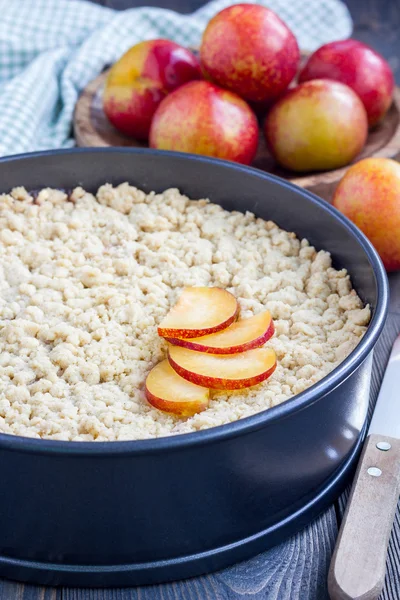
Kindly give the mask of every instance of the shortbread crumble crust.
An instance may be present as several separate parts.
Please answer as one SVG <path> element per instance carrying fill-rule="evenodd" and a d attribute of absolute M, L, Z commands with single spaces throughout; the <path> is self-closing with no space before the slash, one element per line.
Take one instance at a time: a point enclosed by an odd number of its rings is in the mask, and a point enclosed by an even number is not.
<path fill-rule="evenodd" d="M 250 213 L 229 212 L 206 200 L 192 201 L 172 188 L 161 194 L 147 194 L 125 183 L 116 187 L 103 185 L 94 196 L 77 187 L 69 198 L 59 190 L 43 189 L 35 199 L 23 188 L 15 188 L 10 195 L 0 195 L 0 432 L 48 439 L 85 441 L 131 440 L 185 433 L 225 424 L 274 406 L 309 387 L 330 372 L 355 348 L 366 330 L 371 314 L 353 289 L 346 271 L 332 269 L 330 255 L 322 250 L 317 252 L 309 243 Z M 153 409 L 144 399 L 143 384 L 150 369 L 166 356 L 166 344 L 157 334 L 157 325 L 186 286 L 220 286 L 236 295 L 244 318 L 266 309 L 272 313 L 277 333 L 268 343 L 276 352 L 279 365 L 270 380 L 247 390 L 214 393 L 208 409 L 184 420 Z"/>

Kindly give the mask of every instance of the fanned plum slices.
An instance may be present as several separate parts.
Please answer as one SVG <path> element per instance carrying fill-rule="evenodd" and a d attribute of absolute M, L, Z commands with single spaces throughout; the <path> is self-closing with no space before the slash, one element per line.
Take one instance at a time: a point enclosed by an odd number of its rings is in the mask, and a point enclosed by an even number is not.
<path fill-rule="evenodd" d="M 169 361 L 174 370 L 182 377 L 195 384 L 213 389 L 228 390 L 246 388 L 260 383 L 268 378 L 274 371 L 276 367 L 276 356 L 274 350 L 267 348 L 259 348 L 236 354 L 220 355 L 202 353 L 178 346 L 170 346 L 168 352 Z"/>
<path fill-rule="evenodd" d="M 177 303 L 169 312 L 159 325 L 158 330 L 159 335 L 166 338 L 194 338 L 214 333 L 226 328 L 237 319 L 238 305 L 236 298 L 226 290 L 215 287 L 191 287 L 184 289 Z"/>
<path fill-rule="evenodd" d="M 214 354 L 234 354 L 260 347 L 270 339 L 274 333 L 274 325 L 269 311 L 265 311 L 249 318 L 236 321 L 226 329 L 216 333 L 196 338 L 189 339 L 179 338 L 166 338 L 167 341 L 173 345 L 181 346 L 199 352 Z"/>
<path fill-rule="evenodd" d="M 147 377 L 145 387 L 145 394 L 148 401 L 151 405 L 160 410 L 180 416 L 188 417 L 207 408 L 209 401 L 209 389 L 202 387 L 183 378 L 171 367 L 168 360 L 164 360 L 153 368 Z"/>

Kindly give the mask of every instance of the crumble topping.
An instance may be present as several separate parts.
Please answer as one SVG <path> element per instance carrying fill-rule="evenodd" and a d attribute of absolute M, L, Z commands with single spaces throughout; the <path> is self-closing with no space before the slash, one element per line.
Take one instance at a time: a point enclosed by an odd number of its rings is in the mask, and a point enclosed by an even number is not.
<path fill-rule="evenodd" d="M 65 192 L 46 188 L 34 197 L 21 187 L 0 196 L 0 432 L 46 439 L 85 441 L 129 440 L 180 434 L 225 424 L 277 405 L 320 380 L 349 355 L 365 333 L 371 313 L 352 288 L 347 271 L 332 268 L 329 252 L 318 251 L 295 235 L 249 213 L 229 212 L 205 199 L 191 201 L 176 189 L 147 194 L 125 183 L 118 186 L 103 185 L 95 196 L 78 187 L 68 198 Z M 157 335 L 157 326 L 186 286 L 219 286 L 236 295 L 243 319 L 268 308 L 275 322 L 276 335 L 266 343 L 275 350 L 279 364 L 271 378 L 256 387 L 234 392 L 214 392 L 208 409 L 185 420 L 159 411 L 148 404 L 143 391 L 145 378 L 152 367 L 166 357 L 166 343 Z"/>

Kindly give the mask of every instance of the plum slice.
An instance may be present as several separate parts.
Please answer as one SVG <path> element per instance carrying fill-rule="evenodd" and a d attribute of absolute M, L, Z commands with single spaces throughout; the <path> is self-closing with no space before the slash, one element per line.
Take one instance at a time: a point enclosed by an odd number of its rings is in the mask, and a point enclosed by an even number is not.
<path fill-rule="evenodd" d="M 164 338 L 171 344 L 188 348 L 195 351 L 213 354 L 233 354 L 260 347 L 270 339 L 274 333 L 274 325 L 269 311 L 265 311 L 246 319 L 239 320 L 233 323 L 227 328 L 219 332 L 197 338 L 186 339 L 182 338 Z"/>
<path fill-rule="evenodd" d="M 274 350 L 267 348 L 258 348 L 235 354 L 219 355 L 197 352 L 183 347 L 170 345 L 168 352 L 168 359 L 172 367 L 181 377 L 195 384 L 213 389 L 228 390 L 246 388 L 262 382 L 272 375 L 276 367 L 276 356 Z"/>
<path fill-rule="evenodd" d="M 237 319 L 238 305 L 236 298 L 229 292 L 217 287 L 190 287 L 184 289 L 178 301 L 161 322 L 158 328 L 159 335 L 166 338 L 193 338 L 211 334 L 226 328 Z"/>
<path fill-rule="evenodd" d="M 156 408 L 166 412 L 181 416 L 187 417 L 199 412 L 207 408 L 209 401 L 209 389 L 200 386 L 190 382 L 180 376 L 171 366 L 168 360 L 164 360 L 153 368 L 147 376 L 145 387 L 145 394 L 149 403 Z"/>

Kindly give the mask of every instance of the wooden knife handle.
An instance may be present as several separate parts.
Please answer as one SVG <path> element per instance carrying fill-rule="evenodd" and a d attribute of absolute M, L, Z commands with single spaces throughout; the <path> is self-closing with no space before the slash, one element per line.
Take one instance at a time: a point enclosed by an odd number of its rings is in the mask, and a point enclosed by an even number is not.
<path fill-rule="evenodd" d="M 330 566 L 328 581 L 329 594 L 332 600 L 377 600 L 384 584 L 387 549 L 400 491 L 400 439 L 372 434 L 366 440 L 349 499 Z"/>

